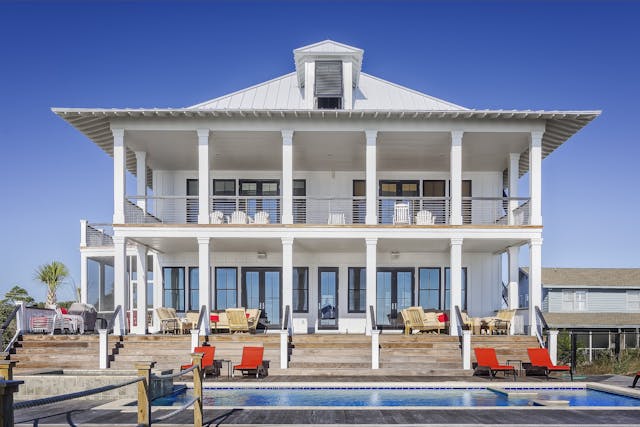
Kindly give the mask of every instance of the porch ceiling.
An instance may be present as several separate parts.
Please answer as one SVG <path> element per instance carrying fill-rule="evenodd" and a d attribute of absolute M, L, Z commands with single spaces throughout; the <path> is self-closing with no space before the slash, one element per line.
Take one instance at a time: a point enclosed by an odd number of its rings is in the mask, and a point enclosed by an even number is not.
<path fill-rule="evenodd" d="M 378 137 L 377 166 L 379 171 L 448 171 L 450 166 L 450 134 L 446 132 L 380 132 Z M 314 132 L 303 131 L 294 133 L 294 171 L 365 171 L 365 138 L 363 132 Z M 282 167 L 281 132 L 265 131 L 217 131 L 211 133 L 210 162 L 213 170 L 242 170 L 251 171 L 270 170 L 280 171 Z M 126 144 L 133 151 L 144 151 L 148 153 L 148 162 L 153 169 L 164 170 L 197 170 L 197 137 L 195 132 L 181 131 L 127 131 L 125 137 Z M 463 171 L 501 171 L 506 167 L 508 152 L 525 152 L 528 145 L 528 133 L 504 132 L 475 133 L 470 132 L 465 134 L 463 142 Z"/>

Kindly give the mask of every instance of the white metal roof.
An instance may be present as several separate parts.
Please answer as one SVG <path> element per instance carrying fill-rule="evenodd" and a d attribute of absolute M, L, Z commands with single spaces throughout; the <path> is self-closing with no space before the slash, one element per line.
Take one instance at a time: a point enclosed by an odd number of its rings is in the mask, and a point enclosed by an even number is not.
<path fill-rule="evenodd" d="M 298 81 L 294 72 L 245 89 L 188 107 L 194 109 L 218 110 L 231 109 L 282 110 L 295 110 L 304 108 L 303 89 L 299 87 Z M 414 111 L 466 110 L 466 108 L 387 81 L 361 72 L 358 88 L 354 92 L 354 110 Z"/>

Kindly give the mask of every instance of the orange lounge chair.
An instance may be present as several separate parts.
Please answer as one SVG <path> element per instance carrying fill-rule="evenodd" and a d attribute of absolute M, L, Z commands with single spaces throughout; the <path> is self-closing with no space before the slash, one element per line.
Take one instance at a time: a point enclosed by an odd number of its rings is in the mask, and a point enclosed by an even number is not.
<path fill-rule="evenodd" d="M 220 372 L 220 367 L 218 362 L 214 360 L 215 351 L 215 347 L 211 346 L 202 346 L 194 348 L 194 353 L 203 353 L 202 363 L 201 367 L 204 373 L 204 377 L 209 374 L 215 377 L 219 376 Z M 181 371 L 191 368 L 194 365 L 190 364 L 185 364 L 180 366 Z"/>
<path fill-rule="evenodd" d="M 556 371 L 556 372 L 563 371 L 569 372 L 572 382 L 573 380 L 573 374 L 570 366 L 564 365 L 554 365 L 551 360 L 547 348 L 529 348 L 527 349 L 531 364 L 531 368 L 527 371 L 527 375 L 529 375 L 529 371 L 534 371 L 543 370 L 545 375 L 549 380 L 549 373 Z"/>
<path fill-rule="evenodd" d="M 479 370 L 488 370 L 490 375 L 491 380 L 495 377 L 497 372 L 505 372 L 503 373 L 511 372 L 513 373 L 514 381 L 516 381 L 516 372 L 514 367 L 509 365 L 500 365 L 494 348 L 474 348 L 477 361 L 477 366 L 474 372 L 474 376 Z"/>
<path fill-rule="evenodd" d="M 255 373 L 257 379 L 261 376 L 266 377 L 268 374 L 267 368 L 263 360 L 264 347 L 256 347 L 244 346 L 243 350 L 241 363 L 233 366 L 233 372 L 240 370 L 243 375 L 252 375 Z"/>

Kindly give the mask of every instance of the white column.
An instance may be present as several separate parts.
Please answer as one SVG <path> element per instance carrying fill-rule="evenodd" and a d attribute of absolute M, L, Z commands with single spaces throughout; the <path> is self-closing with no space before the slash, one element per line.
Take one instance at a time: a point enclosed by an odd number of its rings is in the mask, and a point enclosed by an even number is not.
<path fill-rule="evenodd" d="M 127 261 L 126 256 L 126 238 L 119 236 L 113 236 L 114 250 L 114 311 L 117 306 L 121 306 L 120 314 L 116 317 L 113 329 L 114 335 L 126 335 L 126 323 L 125 319 L 128 308 L 127 281 L 128 281 L 126 265 Z"/>
<path fill-rule="evenodd" d="M 315 74 L 315 61 L 310 61 L 304 63 L 305 69 L 305 86 L 304 90 L 305 98 L 304 102 L 306 109 L 314 109 L 315 98 L 314 96 Z"/>
<path fill-rule="evenodd" d="M 208 335 L 210 332 L 210 323 L 207 315 L 211 312 L 211 302 L 210 269 L 211 249 L 210 238 L 205 238 L 199 237 L 198 239 L 199 256 L 198 269 L 199 281 L 199 305 L 198 309 L 199 311 L 202 305 L 206 305 L 207 316 L 204 323 L 205 327 L 201 329 L 201 335 Z"/>
<path fill-rule="evenodd" d="M 529 161 L 530 209 L 530 225 L 542 225 L 541 204 L 541 188 L 542 182 L 541 177 L 542 155 L 542 140 L 543 132 L 539 131 L 532 131 L 531 136 L 529 150 Z"/>
<path fill-rule="evenodd" d="M 293 224 L 293 136 L 294 130 L 282 130 L 282 207 L 281 220 L 282 224 Z"/>
<path fill-rule="evenodd" d="M 291 322 L 291 319 L 293 307 L 293 294 L 292 290 L 293 282 L 293 243 L 294 239 L 291 237 L 281 237 L 282 245 L 282 287 L 283 285 L 282 294 L 283 298 L 282 305 L 282 312 L 284 317 L 286 306 L 290 306 L 290 321 L 288 326 L 289 330 L 293 330 L 293 326 Z M 283 323 L 285 320 L 283 316 Z"/>
<path fill-rule="evenodd" d="M 146 152 L 142 151 L 135 151 L 136 161 L 136 172 L 137 178 L 136 182 L 137 186 L 137 196 L 142 197 L 137 199 L 137 206 L 145 212 L 147 204 L 146 201 L 147 192 L 146 173 Z"/>
<path fill-rule="evenodd" d="M 125 190 L 126 154 L 126 150 L 124 142 L 124 129 L 112 129 L 114 140 L 113 150 L 114 166 L 114 205 L 113 224 L 125 224 Z"/>
<path fill-rule="evenodd" d="M 530 239 L 529 246 L 530 257 L 529 276 L 529 315 L 530 335 L 536 336 L 537 319 L 535 311 L 536 306 L 541 307 L 541 289 L 542 285 L 541 280 L 541 253 L 542 239 L 540 238 Z"/>
<path fill-rule="evenodd" d="M 374 225 L 378 223 L 377 212 L 377 155 L 376 151 L 377 135 L 377 131 L 373 130 L 365 130 L 366 140 L 366 217 L 365 222 L 370 225 Z"/>
<path fill-rule="evenodd" d="M 460 131 L 452 131 L 451 134 L 450 171 L 450 190 L 451 210 L 450 225 L 459 225 L 463 224 L 462 217 L 462 141 L 464 132 Z"/>
<path fill-rule="evenodd" d="M 377 238 L 365 238 L 366 246 L 366 320 L 366 334 L 370 336 L 372 328 L 372 322 L 376 320 L 371 318 L 371 314 L 370 307 L 373 306 L 377 316 L 377 307 L 376 303 L 377 293 Z"/>
<path fill-rule="evenodd" d="M 153 332 L 160 332 L 160 327 L 159 318 L 157 314 L 156 309 L 162 307 L 163 303 L 163 288 L 162 290 L 163 282 L 162 271 L 160 255 L 156 253 L 152 254 L 153 266 Z"/>
<path fill-rule="evenodd" d="M 88 303 L 88 270 L 87 266 L 88 258 L 85 254 L 81 253 L 80 274 L 80 303 Z"/>
<path fill-rule="evenodd" d="M 511 198 L 518 197 L 518 189 L 519 169 L 519 165 L 520 153 L 510 153 L 509 156 L 508 179 L 509 191 L 509 197 Z M 508 207 L 509 211 L 508 214 L 508 225 L 522 225 L 524 224 L 516 224 L 516 218 L 514 218 L 514 211 L 518 206 L 518 201 L 514 200 L 510 200 Z"/>
<path fill-rule="evenodd" d="M 147 333 L 146 315 L 147 311 L 146 307 L 147 293 L 147 259 L 148 251 L 146 246 L 137 243 L 136 248 L 136 255 L 137 260 L 136 271 L 137 295 L 137 299 L 136 303 L 137 307 L 136 311 L 137 313 L 137 324 L 135 328 L 132 332 L 143 335 Z"/>
<path fill-rule="evenodd" d="M 199 205 L 198 224 L 209 224 L 209 194 L 210 182 L 209 147 L 209 129 L 197 129 L 198 141 L 198 168 L 199 190 Z"/>
<path fill-rule="evenodd" d="M 455 310 L 456 305 L 462 309 L 462 247 L 463 239 L 459 238 L 452 238 L 450 242 L 450 311 L 449 315 L 450 329 L 450 336 L 459 336 L 458 325 L 458 321 Z"/>
<path fill-rule="evenodd" d="M 352 83 L 353 79 L 352 72 L 353 74 L 353 65 L 351 61 L 342 61 L 343 73 L 343 106 L 342 106 L 344 110 L 351 110 L 353 106 L 353 87 Z"/>
<path fill-rule="evenodd" d="M 519 308 L 519 300 L 518 302 L 519 294 L 519 253 L 520 251 L 518 246 L 507 247 L 508 259 L 508 308 L 510 310 Z M 511 322 L 513 326 L 515 322 Z"/>

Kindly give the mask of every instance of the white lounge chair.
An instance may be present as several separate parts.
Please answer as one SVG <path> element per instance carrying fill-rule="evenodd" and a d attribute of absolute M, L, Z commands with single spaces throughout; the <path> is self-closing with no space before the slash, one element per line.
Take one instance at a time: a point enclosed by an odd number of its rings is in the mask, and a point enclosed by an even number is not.
<path fill-rule="evenodd" d="M 224 220 L 224 216 L 223 212 L 219 211 L 215 211 L 210 214 L 210 223 L 213 224 L 223 224 Z"/>
<path fill-rule="evenodd" d="M 346 224 L 345 217 L 344 213 L 340 212 L 329 212 L 328 217 L 328 224 L 331 225 L 342 225 Z"/>
<path fill-rule="evenodd" d="M 254 223 L 257 224 L 269 224 L 269 213 L 265 211 L 260 211 L 255 214 L 254 219 Z"/>
<path fill-rule="evenodd" d="M 396 203 L 394 206 L 393 224 L 410 224 L 409 203 Z"/>
<path fill-rule="evenodd" d="M 420 210 L 416 215 L 415 220 L 415 224 L 418 225 L 431 225 L 435 224 L 436 218 L 437 217 L 430 212 L 432 211 L 424 210 Z"/>
<path fill-rule="evenodd" d="M 228 219 L 228 223 L 231 224 L 247 224 L 248 222 L 248 218 L 246 213 L 242 211 L 234 211 Z"/>

